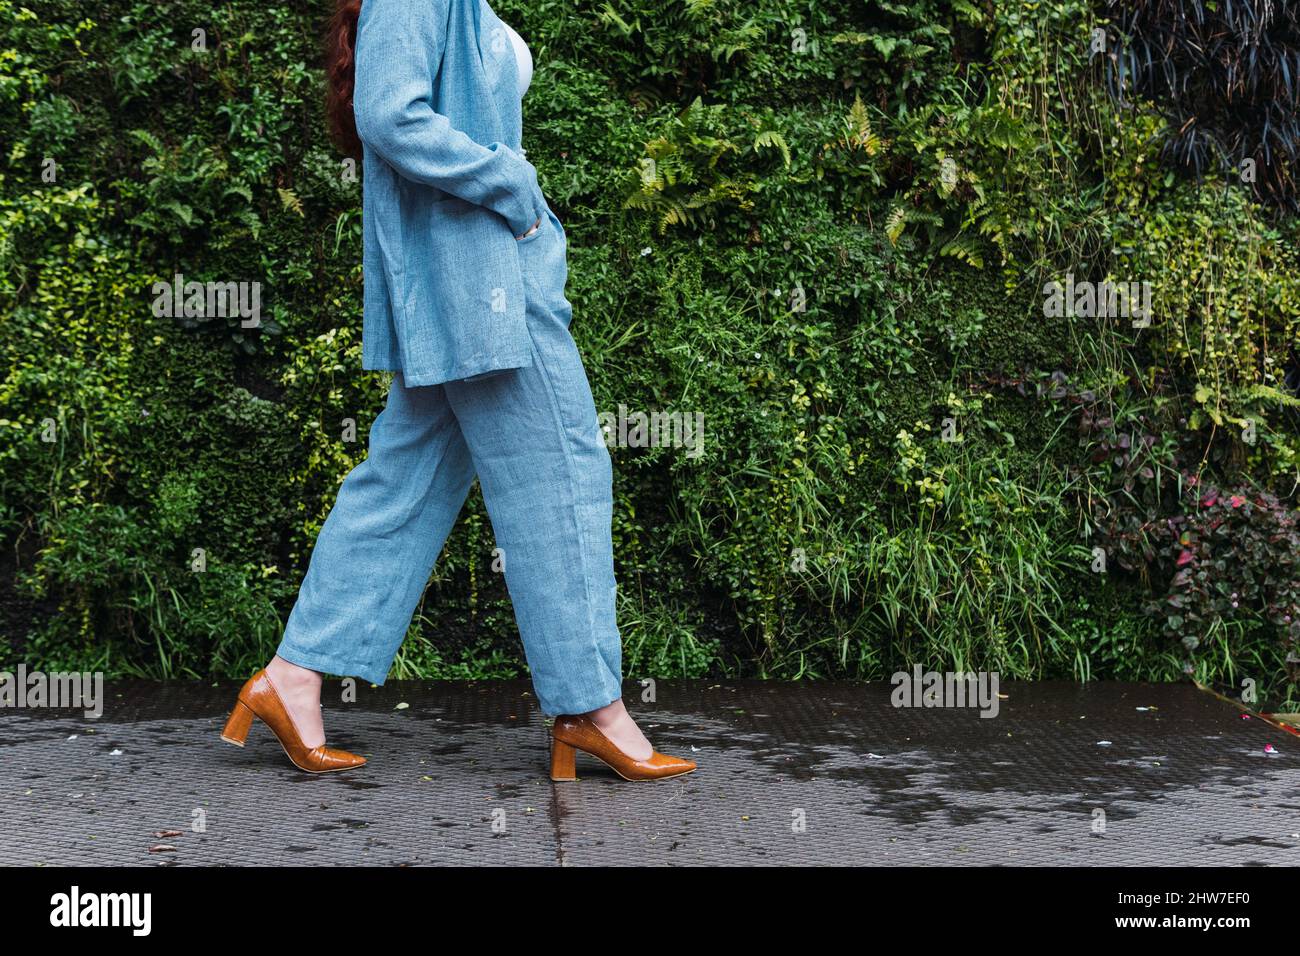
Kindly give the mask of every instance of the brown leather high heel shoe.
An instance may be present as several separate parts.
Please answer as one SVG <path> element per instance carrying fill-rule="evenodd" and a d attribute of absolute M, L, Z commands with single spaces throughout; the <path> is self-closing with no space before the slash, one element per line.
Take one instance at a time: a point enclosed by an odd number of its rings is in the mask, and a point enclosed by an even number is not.
<path fill-rule="evenodd" d="M 366 758 L 341 750 L 320 746 L 310 749 L 306 747 L 288 711 L 266 672 L 263 668 L 247 681 L 239 693 L 236 704 L 221 734 L 222 740 L 243 747 L 254 718 L 260 718 L 274 733 L 291 762 L 300 769 L 312 773 L 337 772 L 366 764 Z"/>
<path fill-rule="evenodd" d="M 647 760 L 635 760 L 624 753 L 586 716 L 563 715 L 556 718 L 552 730 L 551 780 L 559 782 L 576 780 L 575 751 L 581 750 L 602 761 L 626 781 L 637 781 L 662 779 L 690 773 L 696 769 L 696 764 L 692 761 L 655 752 Z"/>

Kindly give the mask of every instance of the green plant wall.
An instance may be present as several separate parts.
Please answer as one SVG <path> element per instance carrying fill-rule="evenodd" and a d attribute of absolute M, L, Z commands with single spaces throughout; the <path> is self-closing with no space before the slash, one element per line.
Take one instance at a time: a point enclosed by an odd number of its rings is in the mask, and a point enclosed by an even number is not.
<path fill-rule="evenodd" d="M 602 413 L 674 411 L 705 423 L 701 447 L 616 447 L 615 543 L 627 676 L 882 677 L 914 663 L 1023 677 L 1256 680 L 1277 698 L 1290 697 L 1295 608 L 1293 518 L 1298 471 L 1296 222 L 1212 169 L 1198 179 L 1161 159 L 1159 109 L 1136 94 L 1118 103 L 1106 79 L 1105 11 L 1083 2 L 860 2 L 856 0 L 498 0 L 493 7 L 530 42 L 537 70 L 524 104 L 525 147 L 568 234 L 573 327 Z M 273 651 L 322 522 L 385 397 L 385 376 L 360 371 L 360 185 L 324 136 L 320 39 L 325 2 L 0 2 L 0 624 L 6 661 L 154 676 L 244 676 Z M 394 676 L 499 677 L 525 673 L 485 511 L 475 491 L 436 568 Z M 155 315 L 153 286 L 176 277 L 262 284 L 262 327 Z M 1067 279 L 1151 283 L 1152 321 L 1046 313 L 1044 288 Z M 1250 498 L 1253 533 L 1216 534 L 1190 479 Z M 1234 603 L 1219 588 L 1247 592 L 1214 564 L 1246 569 L 1254 588 Z M 1179 579 L 1190 551 L 1205 578 Z"/>

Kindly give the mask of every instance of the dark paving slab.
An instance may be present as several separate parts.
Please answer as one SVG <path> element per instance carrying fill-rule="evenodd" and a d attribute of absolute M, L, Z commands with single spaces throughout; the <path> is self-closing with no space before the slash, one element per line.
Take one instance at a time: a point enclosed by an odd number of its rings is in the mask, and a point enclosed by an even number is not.
<path fill-rule="evenodd" d="M 358 687 L 359 704 L 338 704 L 338 684 L 326 706 L 330 743 L 360 752 L 372 762 L 357 772 L 309 776 L 291 767 L 267 727 L 256 722 L 244 749 L 221 742 L 219 733 L 239 686 L 116 684 L 107 689 L 111 703 L 97 722 L 46 711 L 0 711 L 0 778 L 6 810 L 0 818 L 0 864 L 285 865 L 555 864 L 557 859 L 550 780 L 542 773 L 548 755 L 546 732 L 523 685 L 440 685 L 400 682 L 382 688 Z M 182 836 L 157 839 L 155 831 L 183 830 Z M 176 852 L 149 854 L 157 844 L 173 845 Z M 196 817 L 207 829 L 193 832 Z"/>
<path fill-rule="evenodd" d="M 893 708 L 887 684 L 660 681 L 657 703 L 634 708 L 658 748 L 697 758 L 702 769 L 675 781 L 627 784 L 594 760 L 579 754 L 579 781 L 552 785 L 546 775 L 548 733 L 525 682 L 456 683 L 391 682 L 383 688 L 359 687 L 357 704 L 340 704 L 335 683 L 326 702 L 330 742 L 365 754 L 372 762 L 358 772 L 310 777 L 291 768 L 267 728 L 257 723 L 244 750 L 220 742 L 217 736 L 238 685 L 113 683 L 102 719 L 53 710 L 0 710 L 0 864 L 255 865 L 619 865 L 762 864 L 973 865 L 1296 865 L 1300 860 L 1300 740 L 1187 685 L 1037 683 L 1003 685 L 999 716 L 982 720 L 974 710 Z M 175 852 L 148 853 L 158 843 L 173 845 Z M 156 838 L 159 830 L 182 830 L 183 836 Z"/>

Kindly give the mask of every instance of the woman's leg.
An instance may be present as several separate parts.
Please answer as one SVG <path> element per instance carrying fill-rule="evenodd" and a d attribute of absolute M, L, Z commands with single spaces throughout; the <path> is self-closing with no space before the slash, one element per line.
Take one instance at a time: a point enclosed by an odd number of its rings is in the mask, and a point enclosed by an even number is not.
<path fill-rule="evenodd" d="M 614 580 L 611 537 L 612 471 L 578 353 L 566 329 L 567 349 L 559 335 L 535 336 L 533 365 L 477 381 L 448 383 L 445 388 L 470 451 L 504 565 L 504 573 L 541 709 L 548 714 L 579 714 L 602 708 L 621 696 L 621 641 L 614 615 Z"/>
<path fill-rule="evenodd" d="M 406 632 L 436 559 L 466 499 L 475 474 L 468 450 L 442 386 L 407 388 L 397 372 L 384 408 L 370 429 L 368 457 L 348 474 L 315 543 L 308 569 L 276 655 L 267 670 L 309 748 L 324 741 L 319 704 L 320 672 L 357 676 L 382 685 Z"/>
<path fill-rule="evenodd" d="M 532 365 L 477 380 L 446 383 L 446 393 L 471 454 L 504 564 L 504 573 L 540 707 L 546 715 L 587 714 L 630 756 L 644 759 L 652 749 L 624 708 L 621 696 L 621 637 L 616 623 L 612 528 L 612 467 L 581 358 L 567 327 L 572 312 L 562 294 L 565 276 L 563 245 L 545 235 L 521 248 L 529 297 L 527 319 L 532 340 Z"/>
<path fill-rule="evenodd" d="M 586 714 L 623 753 L 642 761 L 655 751 L 623 705 L 623 647 L 615 613 L 614 548 L 610 531 L 614 508 L 614 476 L 582 360 L 568 328 L 573 312 L 563 292 L 568 273 L 562 228 L 552 215 L 543 227 L 550 231 L 520 247 L 528 305 L 528 329 L 532 338 L 533 364 L 474 381 L 446 382 L 447 395 L 472 457 L 499 549 L 503 550 L 507 583 L 542 714 Z"/>

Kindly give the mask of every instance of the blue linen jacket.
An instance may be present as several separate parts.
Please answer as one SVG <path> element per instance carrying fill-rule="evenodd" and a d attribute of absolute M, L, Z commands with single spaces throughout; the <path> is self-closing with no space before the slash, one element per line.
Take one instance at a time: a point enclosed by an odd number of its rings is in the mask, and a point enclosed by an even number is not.
<path fill-rule="evenodd" d="M 515 53 L 501 22 L 485 0 L 363 0 L 355 48 L 354 116 L 363 148 L 363 369 L 402 371 L 406 386 L 429 385 L 532 364 L 517 238 L 550 212 L 532 164 L 523 157 L 521 107 Z"/>

